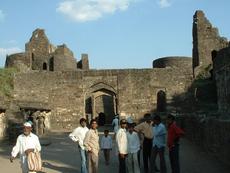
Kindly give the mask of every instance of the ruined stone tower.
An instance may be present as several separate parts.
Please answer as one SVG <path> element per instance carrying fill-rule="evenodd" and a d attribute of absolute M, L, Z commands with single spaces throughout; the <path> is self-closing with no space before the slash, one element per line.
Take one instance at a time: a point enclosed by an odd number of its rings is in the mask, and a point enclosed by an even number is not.
<path fill-rule="evenodd" d="M 193 17 L 193 67 L 193 71 L 194 77 L 195 77 L 206 68 L 211 65 L 212 67 L 212 53 L 213 51 L 217 51 L 223 48 L 228 46 L 228 42 L 226 38 L 222 37 L 219 36 L 219 34 L 218 29 L 212 26 L 212 25 L 206 17 L 203 11 L 196 11 Z"/>
<path fill-rule="evenodd" d="M 57 47 L 51 44 L 43 29 L 35 29 L 37 30 L 33 31 L 32 35 L 28 43 L 25 44 L 25 52 L 21 53 L 13 54 L 7 57 L 5 66 L 8 67 L 15 67 L 22 71 L 36 70 L 41 71 L 74 71 L 78 69 L 88 70 L 89 68 L 88 55 L 83 53 L 82 58 L 78 63 L 75 58 L 73 53 L 65 44 L 57 46 Z"/>

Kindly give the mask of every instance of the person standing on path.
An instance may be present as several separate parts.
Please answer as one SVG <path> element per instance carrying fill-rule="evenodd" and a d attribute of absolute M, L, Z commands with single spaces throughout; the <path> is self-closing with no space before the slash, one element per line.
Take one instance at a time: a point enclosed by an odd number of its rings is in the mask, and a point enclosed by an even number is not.
<path fill-rule="evenodd" d="M 94 119 L 93 118 L 90 122 L 90 127 L 91 127 L 89 131 L 87 132 L 83 143 L 88 153 L 88 173 L 98 173 L 98 163 L 99 145 L 99 138 L 97 129 L 98 125 L 96 120 Z"/>
<path fill-rule="evenodd" d="M 168 138 L 167 143 L 169 150 L 169 156 L 172 172 L 173 173 L 180 173 L 179 155 L 179 143 L 180 137 L 184 135 L 184 131 L 176 125 L 175 118 L 174 116 L 170 114 L 167 118 L 168 126 Z"/>
<path fill-rule="evenodd" d="M 101 140 L 101 144 L 100 147 L 103 151 L 106 165 L 109 165 L 110 159 L 110 152 L 112 149 L 112 139 L 110 135 L 109 137 L 109 130 L 104 130 L 104 135 Z"/>
<path fill-rule="evenodd" d="M 128 152 L 127 165 L 128 173 L 140 173 L 140 169 L 138 161 L 138 152 L 140 149 L 140 142 L 138 134 L 134 131 L 134 123 L 130 124 L 128 124 L 128 130 L 127 134 L 128 144 Z"/>
<path fill-rule="evenodd" d="M 81 118 L 79 124 L 80 122 L 80 126 L 75 129 L 74 130 L 73 132 L 69 134 L 69 136 L 73 141 L 78 143 L 79 153 L 80 151 L 81 163 L 81 173 L 85 173 L 89 172 L 87 170 L 86 162 L 87 158 L 87 154 L 85 148 L 83 144 L 83 142 L 85 138 L 86 134 L 89 130 L 86 126 L 86 120 L 85 118 Z"/>
<path fill-rule="evenodd" d="M 165 155 L 166 137 L 166 133 L 167 135 L 166 129 L 163 123 L 161 123 L 161 117 L 157 115 L 153 118 L 154 123 L 153 132 L 154 130 L 153 144 L 151 156 L 151 173 L 154 173 L 155 171 L 155 163 L 157 155 L 159 155 L 160 159 L 160 173 L 166 173 L 166 165 L 165 158 L 164 153 Z"/>
<path fill-rule="evenodd" d="M 150 160 L 152 145 L 153 136 L 152 121 L 151 115 L 148 113 L 144 115 L 145 122 L 143 122 L 138 125 L 134 127 L 134 130 L 139 133 L 144 135 L 143 148 L 143 157 L 144 169 L 145 173 L 149 173 L 149 167 L 150 169 L 149 163 L 150 165 Z"/>
<path fill-rule="evenodd" d="M 116 115 L 113 120 L 112 123 L 114 134 L 114 139 L 115 139 L 117 131 L 118 131 L 119 127 L 119 115 Z"/>
<path fill-rule="evenodd" d="M 118 149 L 119 168 L 119 173 L 124 173 L 128 172 L 125 170 L 127 169 L 126 166 L 126 160 L 128 152 L 127 149 L 128 151 L 128 142 L 126 132 L 127 121 L 125 119 L 121 119 L 123 120 L 120 120 L 120 127 L 116 135 L 116 141 Z"/>
<path fill-rule="evenodd" d="M 23 134 L 19 135 L 17 139 L 16 144 L 13 148 L 11 154 L 10 161 L 13 162 L 13 161 L 20 152 L 20 161 L 21 165 L 22 173 L 37 173 L 33 171 L 29 171 L 27 157 L 30 152 L 40 152 L 41 150 L 41 146 L 39 140 L 39 139 L 36 135 L 31 132 L 32 130 L 32 125 L 28 122 L 26 122 L 22 125 L 24 126 L 23 130 Z"/>

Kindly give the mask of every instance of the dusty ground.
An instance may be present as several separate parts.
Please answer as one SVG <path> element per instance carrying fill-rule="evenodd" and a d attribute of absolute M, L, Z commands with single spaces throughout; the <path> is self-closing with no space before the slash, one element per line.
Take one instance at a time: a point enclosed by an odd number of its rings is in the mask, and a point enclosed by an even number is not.
<path fill-rule="evenodd" d="M 42 149 L 43 167 L 44 167 L 43 171 L 47 173 L 80 173 L 80 159 L 79 154 L 77 148 L 73 142 L 68 138 L 68 133 L 59 133 L 55 132 L 48 136 L 48 138 L 51 142 L 51 144 L 47 146 L 43 146 Z M 181 173 L 230 173 L 230 168 L 224 166 L 213 158 L 205 153 L 185 139 L 181 140 L 181 152 L 180 150 L 181 158 Z M 10 163 L 8 159 L 12 147 L 5 142 L 0 144 L 0 173 L 21 173 L 19 162 L 19 158 L 15 160 L 14 163 Z M 100 154 L 99 163 L 99 173 L 118 173 L 118 163 L 116 154 L 114 149 L 111 154 L 111 163 L 108 167 L 104 163 L 104 159 L 101 152 Z M 168 158 L 168 154 L 166 151 L 166 158 L 168 173 L 170 173 L 170 167 Z"/>

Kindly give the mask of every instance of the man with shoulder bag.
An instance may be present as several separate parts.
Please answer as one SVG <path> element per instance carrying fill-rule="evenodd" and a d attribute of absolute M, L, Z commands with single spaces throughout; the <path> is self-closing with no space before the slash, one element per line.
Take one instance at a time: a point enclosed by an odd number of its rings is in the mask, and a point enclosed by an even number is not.
<path fill-rule="evenodd" d="M 13 162 L 13 161 L 19 153 L 20 155 L 20 161 L 21 165 L 22 173 L 36 173 L 37 171 L 41 171 L 42 167 L 42 163 L 40 155 L 41 147 L 39 140 L 39 139 L 36 135 L 31 132 L 32 131 L 32 127 L 31 123 L 27 122 L 25 122 L 23 126 L 23 134 L 19 135 L 17 139 L 16 144 L 13 148 L 11 154 L 10 161 Z"/>

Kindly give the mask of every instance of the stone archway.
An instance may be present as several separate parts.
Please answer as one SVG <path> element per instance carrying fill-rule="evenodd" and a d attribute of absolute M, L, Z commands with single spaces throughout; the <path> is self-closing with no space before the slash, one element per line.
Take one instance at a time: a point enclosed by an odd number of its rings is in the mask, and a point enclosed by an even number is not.
<path fill-rule="evenodd" d="M 116 93 L 114 89 L 110 86 L 103 83 L 99 83 L 95 85 L 94 85 L 91 87 L 86 95 L 85 100 L 85 114 L 89 121 L 93 118 L 98 118 L 98 121 L 100 125 L 109 124 L 111 124 L 112 120 L 113 120 L 114 116 L 117 112 L 117 104 Z M 103 116 L 103 120 L 102 118 Z"/>

